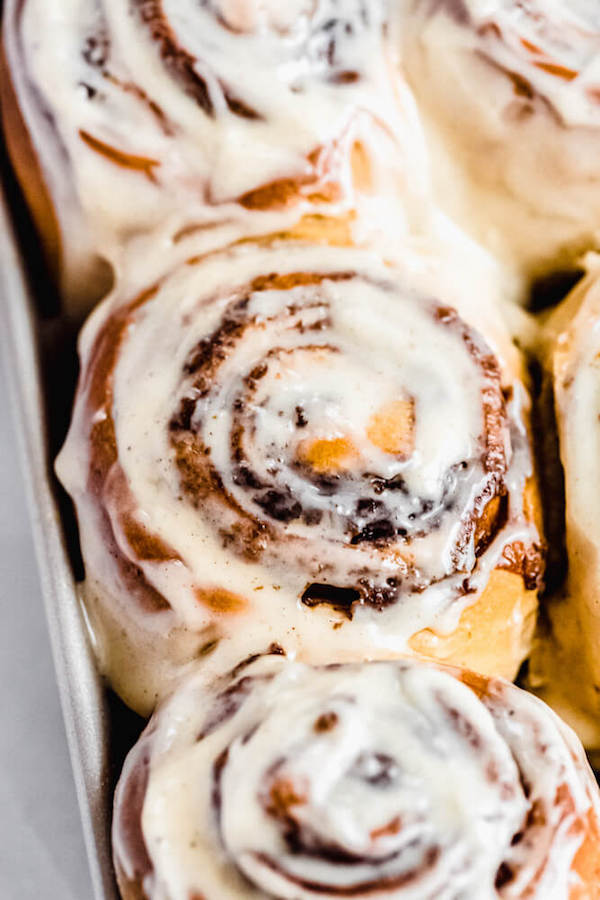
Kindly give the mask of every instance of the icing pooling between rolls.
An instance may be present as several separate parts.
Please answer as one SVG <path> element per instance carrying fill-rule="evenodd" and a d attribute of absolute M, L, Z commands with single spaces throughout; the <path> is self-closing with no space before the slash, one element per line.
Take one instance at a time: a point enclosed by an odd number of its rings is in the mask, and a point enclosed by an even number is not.
<path fill-rule="evenodd" d="M 206 898 L 247 896 L 309 899 L 339 895 L 476 900 L 527 897 L 563 900 L 578 877 L 570 872 L 590 814 L 596 810 L 595 784 L 573 736 L 542 703 L 504 682 L 476 679 L 462 683 L 455 673 L 409 661 L 313 669 L 270 655 L 241 666 L 210 689 L 198 674 L 187 679 L 155 717 L 142 741 L 129 757 L 117 795 L 113 840 L 117 867 L 124 882 L 137 880 L 150 900 L 178 900 L 197 892 Z M 125 808 L 127 785 L 144 761 L 147 766 L 147 782 L 140 813 Z M 136 852 L 130 836 L 141 828 L 146 858 Z"/>
<path fill-rule="evenodd" d="M 167 608 L 203 645 L 215 640 L 232 664 L 252 648 L 277 639 L 287 650 L 323 660 L 403 652 L 409 639 L 423 627 L 452 632 L 464 608 L 475 602 L 496 565 L 519 572 L 531 590 L 539 573 L 539 536 L 522 507 L 524 487 L 532 469 L 523 417 L 524 392 L 519 382 L 512 383 L 512 399 L 504 399 L 500 363 L 476 332 L 417 285 L 411 289 L 400 272 L 356 251 L 285 244 L 269 248 L 245 247 L 181 266 L 128 306 L 119 298 L 96 311 L 82 335 L 83 376 L 70 435 L 57 465 L 61 479 L 77 503 L 89 603 L 105 597 L 124 617 Z"/>
<path fill-rule="evenodd" d="M 139 231 L 155 227 L 170 238 L 193 223 L 204 228 L 207 249 L 221 246 L 238 237 L 290 227 L 303 213 L 354 214 L 363 197 L 366 213 L 357 229 L 362 241 L 370 229 L 383 235 L 388 227 L 401 235 L 409 218 L 419 215 L 424 196 L 423 141 L 411 94 L 394 70 L 395 51 L 386 35 L 388 9 L 384 0 L 315 0 L 282 13 L 277 4 L 162 2 L 158 0 L 71 0 L 58 6 L 38 0 L 28 0 L 20 11 L 16 2 L 6 18 L 7 52 L 20 106 L 40 159 L 63 227 L 66 248 L 89 226 L 91 245 L 118 265 L 122 244 Z"/>

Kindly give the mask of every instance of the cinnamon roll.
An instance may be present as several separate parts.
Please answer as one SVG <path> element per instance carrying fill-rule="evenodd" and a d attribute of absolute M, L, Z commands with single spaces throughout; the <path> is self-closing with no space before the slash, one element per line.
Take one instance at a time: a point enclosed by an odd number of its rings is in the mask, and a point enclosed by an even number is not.
<path fill-rule="evenodd" d="M 116 296 L 95 311 L 81 336 L 82 371 L 70 433 L 57 465 L 59 476 L 76 503 L 86 569 L 85 600 L 99 640 L 102 666 L 125 700 L 143 713 L 149 711 L 181 664 L 200 655 L 223 671 L 246 654 L 274 640 L 304 661 L 330 662 L 417 652 L 512 676 L 528 651 L 541 569 L 540 537 L 534 521 L 537 508 L 527 430 L 527 394 L 508 362 L 512 342 L 490 332 L 498 353 L 453 307 L 410 281 L 409 272 L 378 262 L 373 255 L 339 247 L 312 247 L 287 241 L 263 246 L 247 244 L 179 266 L 142 292 Z"/>
<path fill-rule="evenodd" d="M 595 750 L 600 750 L 600 611 L 598 605 L 600 586 L 600 535 L 598 519 L 598 462 L 600 447 L 599 415 L 600 375 L 598 364 L 600 348 L 600 270 L 597 259 L 589 257 L 589 274 L 556 311 L 547 325 L 545 353 L 547 374 L 553 385 L 557 427 L 564 477 L 566 541 L 568 564 L 566 582 L 548 605 L 549 622 L 540 635 L 531 667 L 531 685 L 576 728 L 585 744 Z"/>
<path fill-rule="evenodd" d="M 431 134 L 439 190 L 447 206 L 482 239 L 529 274 L 538 274 L 549 268 L 568 268 L 583 250 L 597 246 L 600 215 L 600 13 L 597 3 L 582 0 L 543 2 L 539 0 L 494 0 L 482 4 L 472 0 L 404 0 L 403 45 L 405 66 Z"/>
<path fill-rule="evenodd" d="M 537 900 L 592 900 L 600 895 L 600 794 L 574 734 L 540 701 L 507 682 L 411 660 L 313 668 L 272 654 L 247 661 L 209 687 L 199 671 L 189 676 L 156 714 L 128 758 L 116 793 L 113 826 L 114 857 L 123 900 L 253 898 L 385 897 L 394 900 L 479 900 L 528 897 Z"/>
<path fill-rule="evenodd" d="M 420 198 L 424 155 L 411 93 L 396 74 L 393 49 L 387 38 L 387 4 L 382 0 L 298 0 L 284 4 L 254 0 L 133 0 L 72 0 L 58 5 L 39 0 L 9 0 L 5 5 L 5 51 L 13 87 L 5 80 L 7 135 L 18 171 L 31 195 L 40 196 L 40 178 L 30 181 L 40 167 L 54 223 L 40 214 L 42 230 L 60 238 L 69 268 L 66 288 L 72 293 L 95 289 L 82 278 L 83 257 L 99 252 L 118 268 L 121 246 L 135 234 L 157 227 L 171 240 L 193 227 L 204 233 L 205 249 L 220 247 L 239 237 L 289 228 L 302 216 L 337 216 L 352 223 L 362 202 L 366 213 L 355 226 L 359 239 L 369 240 L 367 232 L 400 234 L 404 212 L 409 216 L 410 197 Z M 29 134 L 29 147 L 15 139 L 19 128 Z"/>

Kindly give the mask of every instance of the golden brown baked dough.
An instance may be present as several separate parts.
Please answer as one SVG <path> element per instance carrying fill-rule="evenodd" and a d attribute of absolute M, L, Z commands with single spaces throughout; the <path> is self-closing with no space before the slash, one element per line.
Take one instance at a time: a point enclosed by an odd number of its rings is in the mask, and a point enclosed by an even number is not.
<path fill-rule="evenodd" d="M 600 585 L 600 536 L 598 512 L 598 463 L 600 448 L 600 372 L 598 368 L 600 349 L 600 288 L 598 259 L 590 255 L 588 259 L 588 274 L 550 318 L 546 326 L 543 352 L 547 376 L 553 388 L 561 460 L 564 474 L 566 542 L 568 569 L 565 583 L 547 605 L 548 619 L 540 634 L 531 666 L 531 683 L 576 729 L 586 746 L 597 751 L 600 747 L 600 610 L 598 604 Z"/>

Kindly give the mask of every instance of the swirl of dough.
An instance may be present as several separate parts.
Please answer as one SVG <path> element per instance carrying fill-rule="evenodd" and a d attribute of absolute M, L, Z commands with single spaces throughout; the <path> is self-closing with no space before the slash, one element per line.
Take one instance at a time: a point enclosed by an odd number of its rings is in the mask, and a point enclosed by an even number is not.
<path fill-rule="evenodd" d="M 500 372 L 500 362 L 482 338 L 456 312 L 406 283 L 401 271 L 353 250 L 284 243 L 263 247 L 248 245 L 187 263 L 127 303 L 118 297 L 98 309 L 82 335 L 83 370 L 70 434 L 57 466 L 61 478 L 77 504 L 90 606 L 114 617 L 117 636 L 129 624 L 138 660 L 150 620 L 163 636 L 146 649 L 168 656 L 175 625 L 184 629 L 185 658 L 219 642 L 234 661 L 270 639 L 318 662 L 406 651 L 408 640 L 421 652 L 469 659 L 472 665 L 512 675 L 526 653 L 541 565 L 539 540 L 529 503 L 531 462 L 523 416 L 524 388 Z M 106 665 L 117 686 L 134 705 L 146 708 L 161 685 L 160 665 L 152 664 L 140 682 L 149 695 L 143 700 L 123 683 L 136 669 L 118 657 Z M 466 607 L 478 607 L 486 621 L 456 626 Z M 454 634 L 457 646 L 447 647 L 440 634 Z M 492 658 L 479 658 L 490 651 L 488 632 L 494 632 Z"/>
<path fill-rule="evenodd" d="M 370 213 L 361 224 L 383 233 L 392 214 L 400 231 L 408 195 L 421 194 L 423 150 L 418 119 L 410 93 L 396 73 L 387 35 L 387 7 L 384 0 L 304 0 L 284 4 L 254 0 L 72 0 L 59 6 L 38 0 L 10 4 L 5 16 L 7 58 L 18 104 L 43 171 L 67 249 L 72 240 L 81 240 L 82 222 L 91 228 L 92 242 L 116 265 L 122 241 L 156 226 L 177 239 L 193 226 L 203 231 L 207 249 L 222 246 L 236 236 L 263 233 L 290 226 L 303 215 L 324 214 L 354 219 L 362 195 Z M 16 151 L 17 169 L 29 176 Z"/>
<path fill-rule="evenodd" d="M 598 896 L 598 790 L 576 737 L 539 701 L 509 683 L 417 661 L 380 662 L 316 668 L 289 661 L 273 652 L 240 665 L 229 675 L 209 687 L 198 669 L 185 678 L 171 699 L 160 709 L 128 759 L 116 794 L 113 833 L 114 858 L 123 896 L 167 900 L 180 897 L 267 897 L 298 900 L 332 897 L 462 900 L 527 897 L 550 900 Z"/>
<path fill-rule="evenodd" d="M 417 96 L 431 121 L 441 180 L 448 177 L 448 164 L 467 178 L 467 198 L 473 196 L 468 189 L 487 192 L 470 215 L 464 196 L 458 197 L 450 178 L 445 189 L 446 201 L 462 220 L 471 215 L 470 227 L 502 253 L 509 249 L 511 257 L 534 272 L 548 266 L 568 265 L 582 250 L 595 245 L 600 208 L 600 184 L 597 161 L 600 140 L 600 16 L 597 4 L 588 0 L 550 2 L 499 0 L 483 4 L 468 0 L 407 0 L 403 32 L 405 60 Z M 456 127 L 457 110 L 461 115 L 461 128 Z"/>

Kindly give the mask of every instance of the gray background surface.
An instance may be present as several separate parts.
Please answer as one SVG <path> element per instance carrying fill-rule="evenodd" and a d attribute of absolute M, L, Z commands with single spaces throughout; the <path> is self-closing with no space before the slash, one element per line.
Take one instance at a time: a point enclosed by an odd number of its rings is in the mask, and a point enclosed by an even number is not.
<path fill-rule="evenodd" d="M 0 712 L 3 724 L 0 729 L 0 899 L 5 900 L 88 900 L 92 895 L 78 810 L 51 655 L 24 493 L 8 399 L 4 363 L 0 358 L 0 603 L 3 616 L 0 628 Z"/>

